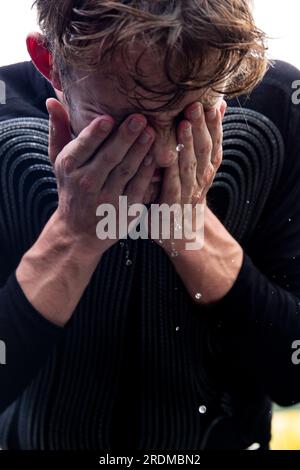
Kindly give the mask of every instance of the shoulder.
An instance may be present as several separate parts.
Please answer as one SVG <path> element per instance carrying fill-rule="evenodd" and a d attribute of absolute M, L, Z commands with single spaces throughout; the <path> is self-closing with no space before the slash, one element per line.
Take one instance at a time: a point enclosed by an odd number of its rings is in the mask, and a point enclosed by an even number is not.
<path fill-rule="evenodd" d="M 269 69 L 262 81 L 248 96 L 244 95 L 236 99 L 230 100 L 229 105 L 235 107 L 249 108 L 258 112 L 269 118 L 279 129 L 285 142 L 292 137 L 291 130 L 291 121 L 294 127 L 297 120 L 300 125 L 300 71 L 295 67 L 283 61 L 276 61 Z M 298 101 L 295 100 L 298 92 Z"/>
<path fill-rule="evenodd" d="M 300 71 L 295 67 L 283 61 L 276 61 L 269 69 L 261 83 L 248 95 L 229 101 L 229 106 L 247 108 L 251 109 L 260 113 L 270 119 L 275 125 L 281 134 L 284 144 L 284 170 L 281 176 L 286 177 L 292 169 L 297 169 L 300 175 L 300 141 L 299 137 L 300 127 Z"/>
<path fill-rule="evenodd" d="M 45 102 L 48 97 L 55 96 L 54 90 L 51 85 L 37 70 L 31 61 L 0 67 L 0 77 L 2 94 L 0 108 L 0 121 L 20 117 L 38 117 L 43 118 L 47 117 Z"/>

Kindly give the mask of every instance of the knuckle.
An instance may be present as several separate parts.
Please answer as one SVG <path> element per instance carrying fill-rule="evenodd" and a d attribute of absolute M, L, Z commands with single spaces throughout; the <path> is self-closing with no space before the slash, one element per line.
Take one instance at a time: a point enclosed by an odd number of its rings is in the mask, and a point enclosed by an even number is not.
<path fill-rule="evenodd" d="M 199 152 L 202 155 L 206 155 L 211 153 L 213 148 L 213 145 L 211 141 L 209 141 L 205 143 L 200 147 Z"/>
<path fill-rule="evenodd" d="M 222 146 L 223 140 L 223 135 L 219 135 L 216 139 L 215 146 L 218 148 Z"/>
<path fill-rule="evenodd" d="M 84 135 L 79 135 L 76 140 L 76 147 L 79 152 L 85 149 L 86 149 L 87 144 L 88 140 L 88 136 Z"/>
<path fill-rule="evenodd" d="M 195 172 L 197 165 L 197 160 L 195 159 L 194 158 L 191 162 L 185 163 L 182 166 L 182 170 L 184 174 L 186 173 L 190 174 L 191 173 L 195 173 Z"/>
<path fill-rule="evenodd" d="M 213 159 L 213 164 L 215 168 L 219 168 L 221 166 L 223 159 L 223 152 L 221 147 L 220 149 L 216 154 Z"/>
<path fill-rule="evenodd" d="M 203 183 L 205 187 L 208 186 L 209 186 L 212 184 L 212 180 L 215 174 L 215 170 L 214 169 L 210 164 L 206 169 L 203 176 Z"/>
<path fill-rule="evenodd" d="M 108 149 L 106 150 L 104 150 L 101 154 L 101 159 L 106 168 L 110 170 L 116 167 L 120 162 L 122 155 L 120 151 L 119 154 L 116 150 L 116 152 L 109 151 Z"/>
<path fill-rule="evenodd" d="M 120 165 L 119 170 L 118 169 L 119 174 L 122 179 L 127 179 L 131 177 L 134 173 L 132 168 L 128 165 Z"/>
<path fill-rule="evenodd" d="M 78 181 L 78 184 L 80 191 L 87 192 L 89 193 L 94 191 L 95 185 L 95 181 L 94 176 L 87 174 L 85 174 L 80 177 Z"/>
<path fill-rule="evenodd" d="M 189 200 L 190 202 L 192 195 L 192 193 L 193 192 L 185 190 L 187 191 L 182 192 L 182 194 L 181 198 L 183 203 L 185 204 L 189 203 Z"/>
<path fill-rule="evenodd" d="M 76 165 L 77 162 L 75 157 L 70 154 L 69 154 L 62 158 L 61 161 L 61 167 L 64 173 L 68 175 L 69 174 L 75 169 Z"/>
<path fill-rule="evenodd" d="M 64 174 L 64 157 L 61 153 L 57 158 L 54 164 L 54 171 L 57 176 L 59 176 Z"/>

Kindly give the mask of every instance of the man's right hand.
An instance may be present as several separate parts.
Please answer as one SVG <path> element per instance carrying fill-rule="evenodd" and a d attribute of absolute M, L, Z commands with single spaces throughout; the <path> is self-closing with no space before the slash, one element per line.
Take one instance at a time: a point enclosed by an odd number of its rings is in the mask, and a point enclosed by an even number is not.
<path fill-rule="evenodd" d="M 155 168 L 155 162 L 149 160 L 147 155 L 155 137 L 153 129 L 148 126 L 145 117 L 141 115 L 132 115 L 115 130 L 112 116 L 100 116 L 90 123 L 76 138 L 72 139 L 68 115 L 61 103 L 54 99 L 49 99 L 47 103 L 50 119 L 49 155 L 57 178 L 59 201 L 58 208 L 51 217 L 34 245 L 24 255 L 16 271 L 16 277 L 26 297 L 38 312 L 51 322 L 63 327 L 71 317 L 103 254 L 116 240 L 99 240 L 96 235 L 97 219 L 96 212 L 99 205 L 105 203 L 111 203 L 118 210 L 119 195 L 127 195 L 129 204 L 143 202 L 145 193 L 151 181 Z"/>
<path fill-rule="evenodd" d="M 96 118 L 72 141 L 68 115 L 60 102 L 54 99 L 48 99 L 47 106 L 50 117 L 49 148 L 49 156 L 53 165 L 58 185 L 59 203 L 57 214 L 71 238 L 72 235 L 96 253 L 104 253 L 116 240 L 97 240 L 96 231 L 97 222 L 96 213 L 97 207 L 101 204 L 110 204 L 115 207 L 118 221 L 119 195 L 127 196 L 129 205 L 135 203 L 143 203 L 146 191 L 151 181 L 155 168 L 155 163 L 148 154 L 155 137 L 155 131 L 147 125 L 146 119 L 143 115 L 135 114 L 128 117 L 118 128 L 114 129 L 114 119 L 107 115 Z"/>

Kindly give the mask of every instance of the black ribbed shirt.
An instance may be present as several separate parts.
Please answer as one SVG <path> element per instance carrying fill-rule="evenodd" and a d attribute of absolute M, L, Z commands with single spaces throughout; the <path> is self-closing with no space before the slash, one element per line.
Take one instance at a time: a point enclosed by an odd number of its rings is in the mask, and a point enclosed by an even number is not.
<path fill-rule="evenodd" d="M 251 96 L 229 102 L 231 107 L 250 109 L 256 114 L 249 113 L 246 127 L 228 127 L 223 163 L 208 197 L 208 204 L 244 249 L 243 265 L 235 284 L 227 295 L 213 307 L 198 306 L 190 297 L 168 258 L 159 246 L 148 240 L 119 242 L 105 254 L 71 319 L 65 328 L 56 327 L 41 316 L 26 299 L 15 277 L 15 270 L 23 254 L 32 246 L 56 206 L 55 180 L 45 154 L 45 145 L 37 138 L 17 141 L 0 135 L 0 255 L 0 339 L 6 343 L 6 365 L 0 365 L 0 447 L 24 449 L 96 449 L 189 450 L 208 448 L 243 449 L 257 441 L 266 449 L 270 438 L 270 400 L 291 405 L 300 399 L 300 369 L 292 363 L 292 343 L 300 338 L 300 109 L 291 99 L 293 81 L 300 79 L 300 71 L 282 62 L 277 62 Z M 55 96 L 51 85 L 36 71 L 31 62 L 0 68 L 0 79 L 6 83 L 7 103 L 0 106 L 0 121 L 23 117 L 47 119 L 45 99 Z M 261 116 L 258 133 L 256 125 L 258 112 Z M 231 132 L 242 136 L 233 142 Z M 247 141 L 250 126 L 254 137 Z M 206 413 L 199 413 L 200 406 L 206 406 Z"/>

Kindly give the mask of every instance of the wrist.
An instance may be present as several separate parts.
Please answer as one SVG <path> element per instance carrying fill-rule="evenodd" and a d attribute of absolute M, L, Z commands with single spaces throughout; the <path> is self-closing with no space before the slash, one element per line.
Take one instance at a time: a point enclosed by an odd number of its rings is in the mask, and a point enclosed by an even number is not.
<path fill-rule="evenodd" d="M 96 230 L 95 232 L 95 236 L 93 240 L 84 233 L 80 234 L 74 231 L 72 231 L 58 211 L 56 211 L 49 220 L 40 237 L 41 243 L 46 245 L 49 249 L 56 250 L 59 252 L 68 252 L 72 253 L 72 258 L 76 261 L 78 260 L 80 263 L 99 262 L 106 249 L 101 249 L 99 241 L 96 237 Z"/>
<path fill-rule="evenodd" d="M 85 240 L 70 233 L 64 222 L 55 212 L 49 220 L 37 241 L 24 255 L 16 271 L 16 277 L 24 293 L 31 304 L 48 320 L 60 326 L 64 326 L 72 315 L 87 285 L 101 258 L 102 254 L 91 249 Z"/>
<path fill-rule="evenodd" d="M 172 262 L 176 270 L 186 286 L 192 298 L 197 300 L 197 303 L 208 305 L 213 304 L 221 300 L 232 288 L 238 276 L 242 265 L 244 252 L 242 248 L 226 229 L 212 212 L 207 207 L 205 221 L 205 233 L 204 246 L 198 251 L 183 250 L 177 257 L 172 257 Z"/>

